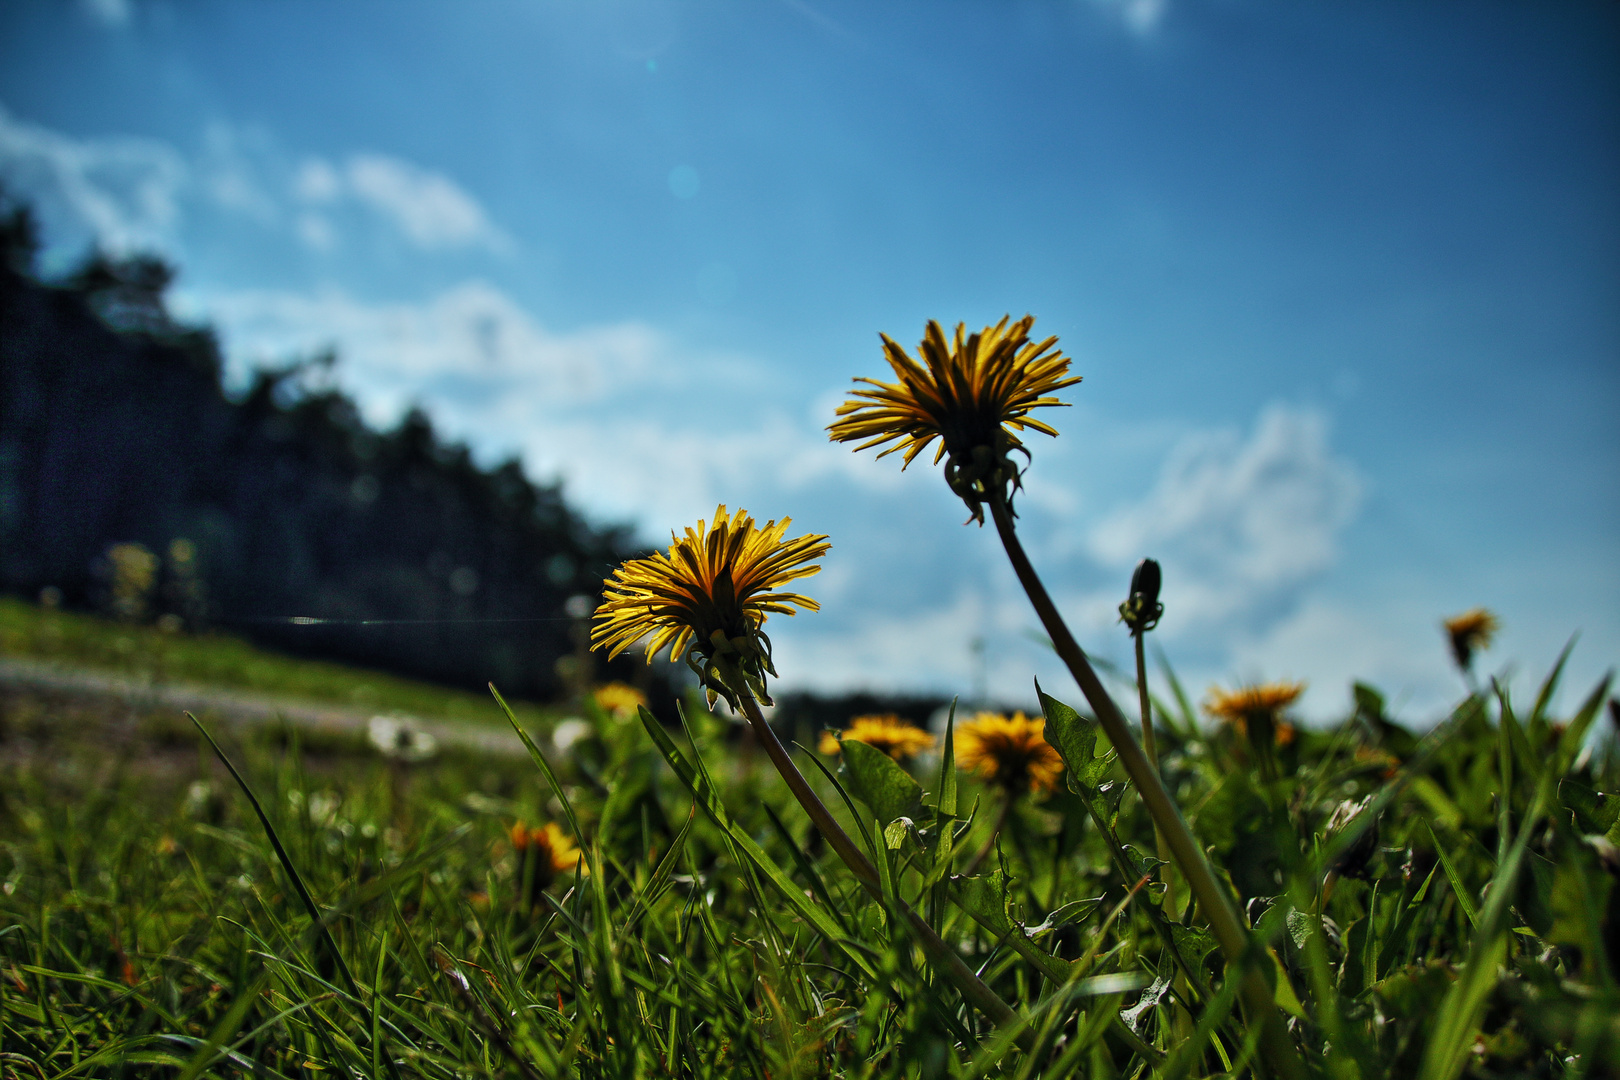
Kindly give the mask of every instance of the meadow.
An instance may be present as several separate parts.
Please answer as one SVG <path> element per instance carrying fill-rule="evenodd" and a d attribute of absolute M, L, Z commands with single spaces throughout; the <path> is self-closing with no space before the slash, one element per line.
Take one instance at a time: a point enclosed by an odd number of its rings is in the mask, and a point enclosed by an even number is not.
<path fill-rule="evenodd" d="M 792 730 L 767 716 L 777 667 L 767 617 L 818 610 L 814 598 L 785 587 L 816 574 L 829 540 L 720 506 L 660 552 L 624 560 L 601 585 L 588 633 L 608 662 L 630 650 L 687 664 L 698 689 L 658 715 L 624 683 L 584 688 L 558 711 L 510 708 L 492 684 L 489 702 L 324 664 L 274 658 L 228 638 L 133 626 L 144 604 L 126 603 L 121 624 L 11 604 L 0 610 L 7 651 L 135 670 L 150 682 L 189 677 L 509 727 L 508 753 L 361 735 L 313 740 L 295 724 L 224 725 L 221 717 L 156 715 L 135 696 L 110 709 L 40 692 L 7 692 L 0 741 L 0 1064 L 14 1077 L 850 1077 L 1161 1078 L 1596 1077 L 1620 1075 L 1620 768 L 1609 682 L 1559 695 L 1563 658 L 1526 703 L 1478 670 L 1497 620 L 1478 608 L 1443 624 L 1464 693 L 1445 718 L 1394 717 L 1377 687 L 1356 683 L 1351 714 L 1323 728 L 1295 722 L 1299 683 L 1212 688 L 1196 707 L 1165 660 L 1153 695 L 1145 642 L 1165 614 L 1159 563 L 1143 558 L 1118 609 L 1136 664 L 1106 685 L 1058 611 L 1020 542 L 1013 505 L 1031 456 L 1018 433 L 1057 431 L 1030 414 L 1079 381 L 1053 339 L 1031 341 L 1029 316 L 968 333 L 929 322 L 916 359 L 883 337 L 894 384 L 862 378 L 827 430 L 833 439 L 913 459 L 931 448 L 974 523 L 992 524 L 1048 641 L 1074 682 L 1033 690 L 1029 712 L 947 711 L 925 730 L 889 715 L 852 716 L 835 731 Z M 113 597 L 141 601 L 151 573 L 113 579 Z"/>
<path fill-rule="evenodd" d="M 882 872 L 883 890 L 868 893 L 820 839 L 744 726 L 693 698 L 677 717 L 637 713 L 632 695 L 610 692 L 582 703 L 559 748 L 555 715 L 527 724 L 538 760 L 454 752 L 411 764 L 360 743 L 303 746 L 295 729 L 210 727 L 219 751 L 188 721 L 8 694 L 0 737 L 0 1075 L 13 1076 L 811 1077 L 1256 1075 L 1258 1036 L 1235 1003 L 1235 984 L 1181 879 L 1159 862 L 1153 822 L 1105 744 L 1062 747 L 1073 783 L 1041 784 L 961 768 L 918 732 L 903 767 L 805 731 L 797 758 Z M 1243 725 L 1211 721 L 1178 692 L 1154 704 L 1161 772 L 1263 947 L 1255 952 L 1309 1075 L 1603 1076 L 1620 1067 L 1620 927 L 1613 883 L 1620 870 L 1620 762 L 1594 729 L 1615 719 L 1601 687 L 1567 716 L 1550 714 L 1556 671 L 1532 703 L 1472 692 L 1426 736 L 1390 717 L 1375 689 L 1357 687 L 1355 713 L 1325 730 L 1282 724 L 1262 746 Z M 994 1025 L 934 970 L 903 910 L 913 909 L 1021 1019 Z M 235 642 L 176 640 L 180 654 L 239 656 Z M 38 625 L 62 616 L 11 605 L 7 625 Z M 80 637 L 125 635 L 129 627 L 90 620 Z M 962 715 L 951 729 L 960 751 L 974 718 Z"/>

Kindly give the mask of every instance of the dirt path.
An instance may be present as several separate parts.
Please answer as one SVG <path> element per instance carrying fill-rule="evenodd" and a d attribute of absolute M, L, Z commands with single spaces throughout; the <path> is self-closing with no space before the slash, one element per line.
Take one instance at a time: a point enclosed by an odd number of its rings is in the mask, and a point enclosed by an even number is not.
<path fill-rule="evenodd" d="M 251 692 L 177 683 L 154 683 L 113 673 L 73 668 L 39 661 L 0 657 L 0 686 L 90 698 L 111 698 L 142 710 L 206 713 L 232 724 L 290 723 L 308 731 L 364 737 L 376 710 L 358 710 L 330 704 L 289 699 Z M 445 746 L 463 747 L 493 754 L 524 755 L 523 745 L 512 730 L 416 717 L 410 722 Z"/>

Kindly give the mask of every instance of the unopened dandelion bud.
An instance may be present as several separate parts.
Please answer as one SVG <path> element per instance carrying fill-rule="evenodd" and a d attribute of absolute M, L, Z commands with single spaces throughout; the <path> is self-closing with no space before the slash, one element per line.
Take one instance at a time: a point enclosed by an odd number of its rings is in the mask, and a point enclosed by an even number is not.
<path fill-rule="evenodd" d="M 1133 573 L 1131 584 L 1131 593 L 1141 595 L 1148 605 L 1157 603 L 1162 580 L 1162 574 L 1160 566 L 1155 559 L 1145 558 L 1138 565 Z"/>
<path fill-rule="evenodd" d="M 1119 607 L 1121 618 L 1133 634 L 1140 634 L 1152 629 L 1163 615 L 1163 606 L 1158 599 L 1162 582 L 1162 572 L 1157 561 L 1147 557 L 1139 563 L 1132 575 L 1129 597 Z"/>

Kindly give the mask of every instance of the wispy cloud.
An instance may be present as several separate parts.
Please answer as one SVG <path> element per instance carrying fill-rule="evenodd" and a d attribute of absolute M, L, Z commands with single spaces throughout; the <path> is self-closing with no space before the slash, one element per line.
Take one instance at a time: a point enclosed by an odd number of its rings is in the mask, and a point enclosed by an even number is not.
<path fill-rule="evenodd" d="M 310 294 L 268 290 L 231 292 L 192 299 L 192 305 L 219 322 L 239 371 L 252 363 L 272 362 L 334 346 L 340 351 L 346 380 L 361 390 L 379 416 L 395 413 L 406 403 L 438 391 L 453 409 L 506 410 L 517 400 L 543 401 L 552 412 L 568 412 L 601 400 L 617 385 L 641 380 L 653 366 L 652 356 L 663 346 L 658 334 L 642 324 L 626 323 L 559 334 L 547 330 L 505 292 L 486 282 L 474 279 L 421 302 L 364 302 L 335 289 Z M 485 412 L 479 422 L 499 419 Z"/>
<path fill-rule="evenodd" d="M 424 253 L 473 248 L 495 253 L 511 250 L 512 241 L 475 198 L 450 177 L 391 155 L 356 152 L 337 165 L 311 158 L 294 168 L 272 134 L 217 121 L 204 129 L 199 150 L 189 155 L 167 141 L 132 136 L 74 137 L 16 117 L 0 105 L 0 183 L 33 202 L 44 220 L 52 249 L 77 251 L 92 243 L 116 255 L 145 250 L 179 256 L 187 213 L 208 205 L 322 251 L 340 246 L 345 219 L 340 209 L 370 214 Z"/>
<path fill-rule="evenodd" d="M 427 250 L 477 246 L 496 251 L 508 248 L 511 240 L 492 224 L 480 203 L 450 178 L 395 157 L 372 153 L 351 155 L 340 168 L 321 159 L 309 159 L 298 170 L 292 185 L 296 198 L 312 207 L 329 206 L 349 197 L 394 224 L 414 245 Z"/>
<path fill-rule="evenodd" d="M 229 211 L 245 215 L 263 226 L 277 227 L 285 216 L 269 180 L 280 166 L 278 147 L 269 133 L 257 127 L 241 127 L 216 120 L 206 128 L 196 167 L 201 185 L 215 204 Z"/>
<path fill-rule="evenodd" d="M 391 423 L 413 402 L 432 402 L 432 414 L 447 432 L 490 455 L 519 451 L 536 474 L 561 476 L 587 508 L 601 514 L 638 519 L 655 534 L 745 490 L 799 488 L 833 475 L 883 489 L 899 482 L 891 473 L 831 446 L 814 420 L 750 399 L 760 361 L 690 350 L 644 322 L 626 321 L 559 332 L 546 327 L 507 293 L 486 281 L 472 280 L 418 302 L 369 302 L 335 289 L 312 293 L 264 290 L 179 295 L 185 315 L 217 324 L 238 380 L 253 367 L 334 348 L 339 356 L 338 377 L 375 423 Z M 722 425 L 713 422 L 721 414 L 747 419 Z"/>
<path fill-rule="evenodd" d="M 142 250 L 168 250 L 173 246 L 181 214 L 181 200 L 191 180 L 191 170 L 182 155 L 162 141 L 126 136 L 77 139 L 17 118 L 0 105 L 0 178 L 12 191 L 33 199 L 51 234 L 79 247 L 91 241 L 116 254 Z"/>
<path fill-rule="evenodd" d="M 1115 510 L 1089 531 L 1090 552 L 1103 564 L 1123 568 L 1146 554 L 1158 558 L 1167 568 L 1166 601 L 1176 603 L 1178 625 L 1187 627 L 1231 620 L 1268 605 L 1333 565 L 1339 535 L 1358 510 L 1365 484 L 1356 467 L 1330 450 L 1326 417 L 1314 411 L 1275 403 L 1262 413 L 1252 434 L 1246 439 L 1233 430 L 1187 435 L 1168 457 L 1155 488 L 1140 502 Z"/>

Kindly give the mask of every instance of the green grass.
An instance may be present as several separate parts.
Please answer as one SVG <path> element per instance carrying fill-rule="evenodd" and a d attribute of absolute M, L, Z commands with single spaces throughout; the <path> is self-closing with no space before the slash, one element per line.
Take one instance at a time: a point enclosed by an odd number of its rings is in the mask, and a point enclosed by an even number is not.
<path fill-rule="evenodd" d="M 953 829 L 957 872 L 1002 818 L 1000 791 L 925 762 L 913 774 L 928 793 L 882 845 L 886 899 L 867 896 L 820 845 L 775 774 L 732 724 L 694 708 L 691 729 L 656 728 L 712 799 L 702 811 L 641 723 L 592 713 L 593 732 L 562 755 L 542 739 L 557 789 L 531 763 L 458 753 L 408 767 L 357 752 L 310 754 L 283 733 L 244 731 L 222 741 L 263 807 L 287 860 L 281 860 L 245 796 L 203 741 L 149 740 L 150 726 L 80 712 L 43 723 L 35 701 L 27 722 L 0 723 L 0 1076 L 807 1077 L 1250 1076 L 1253 1046 L 1196 914 L 1141 877 L 1155 844 L 1143 807 L 1106 758 L 1083 770 L 1094 787 L 1017 798 L 991 855 L 973 878 L 935 881 L 941 825 Z M 1201 731 L 1174 708 L 1160 717 L 1163 771 L 1197 832 L 1276 956 L 1264 961 L 1312 1076 L 1599 1077 L 1620 1069 L 1620 921 L 1613 842 L 1620 837 L 1620 766 L 1608 752 L 1581 754 L 1582 723 L 1605 723 L 1601 692 L 1573 717 L 1472 696 L 1426 741 L 1397 726 L 1364 688 L 1357 715 L 1277 748 L 1274 781 L 1263 780 L 1253 748 L 1229 730 Z M 930 971 L 896 914 L 897 899 L 915 907 L 1000 995 L 1031 1019 L 1024 1048 L 988 1025 Z M 548 875 L 515 854 L 508 832 L 514 821 L 566 823 L 576 818 L 590 873 Z M 1343 828 L 1344 808 L 1371 799 L 1373 832 Z M 804 763 L 849 829 L 861 832 L 833 785 Z M 959 783 L 957 817 L 936 812 L 941 777 Z"/>
<path fill-rule="evenodd" d="M 289 657 L 255 647 L 238 638 L 218 633 L 196 635 L 166 631 L 156 626 L 119 622 L 91 615 L 45 609 L 13 598 L 0 597 L 0 654 L 111 673 L 145 681 L 195 684 L 382 712 L 400 712 L 420 717 L 482 723 L 500 722 L 486 694 L 466 692 L 333 663 Z M 525 722 L 549 717 L 551 711 L 520 703 Z"/>

